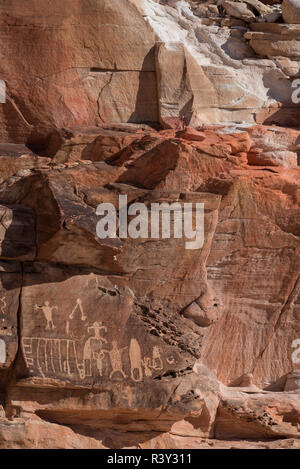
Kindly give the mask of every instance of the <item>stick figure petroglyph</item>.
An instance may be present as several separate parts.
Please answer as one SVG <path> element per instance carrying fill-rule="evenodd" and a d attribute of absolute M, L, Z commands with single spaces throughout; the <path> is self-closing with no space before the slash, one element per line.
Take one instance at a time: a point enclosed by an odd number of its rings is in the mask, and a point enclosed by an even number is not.
<path fill-rule="evenodd" d="M 142 355 L 140 346 L 138 342 L 135 338 L 132 338 L 130 344 L 129 352 L 131 367 L 131 376 L 132 380 L 138 382 L 142 381 L 143 377 L 143 366 L 144 368 L 145 376 L 149 378 L 152 374 L 152 370 L 163 370 L 163 363 L 160 355 L 160 351 L 158 347 L 154 346 L 152 354 L 152 358 L 148 357 L 142 359 Z"/>
<path fill-rule="evenodd" d="M 50 306 L 50 302 L 46 300 L 44 306 L 41 306 L 35 305 L 34 310 L 36 311 L 40 309 L 41 309 L 47 322 L 46 329 L 47 330 L 51 329 L 55 329 L 55 326 L 53 322 L 53 317 L 52 313 L 54 309 L 58 309 L 58 307 L 56 306 Z"/>

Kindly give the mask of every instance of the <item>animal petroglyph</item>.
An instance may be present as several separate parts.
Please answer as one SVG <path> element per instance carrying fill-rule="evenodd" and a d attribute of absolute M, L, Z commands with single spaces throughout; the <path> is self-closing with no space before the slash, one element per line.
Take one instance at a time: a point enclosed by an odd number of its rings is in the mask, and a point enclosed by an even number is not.
<path fill-rule="evenodd" d="M 6 297 L 2 297 L 1 299 L 0 297 L 0 312 L 4 315 L 6 314 L 4 309 L 7 307 L 6 301 Z"/>
<path fill-rule="evenodd" d="M 47 322 L 46 329 L 47 330 L 51 329 L 55 329 L 55 326 L 53 322 L 53 310 L 58 309 L 58 307 L 56 306 L 50 306 L 50 302 L 46 300 L 44 306 L 41 306 L 35 305 L 34 309 L 37 311 L 40 309 L 41 309 Z"/>
<path fill-rule="evenodd" d="M 6 360 L 6 344 L 3 339 L 0 339 L 0 364 L 5 364 Z"/>

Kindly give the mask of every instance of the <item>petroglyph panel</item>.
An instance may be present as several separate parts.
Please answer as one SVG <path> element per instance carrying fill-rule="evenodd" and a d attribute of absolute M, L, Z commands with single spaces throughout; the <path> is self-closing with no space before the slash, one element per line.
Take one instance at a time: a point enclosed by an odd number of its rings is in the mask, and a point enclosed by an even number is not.
<path fill-rule="evenodd" d="M 13 262 L 0 261 L 0 369 L 9 368 L 15 358 L 18 346 L 17 326 L 18 322 L 18 313 L 21 289 L 21 269 L 19 263 Z"/>
<path fill-rule="evenodd" d="M 106 278 L 90 273 L 83 275 L 73 275 L 56 267 L 52 267 L 36 264 L 34 268 L 24 272 L 24 284 L 22 296 L 22 338 L 21 343 L 24 360 L 29 375 L 44 378 L 53 378 L 83 385 L 98 384 L 108 382 L 129 384 L 139 383 L 155 377 L 182 366 L 182 360 L 174 347 L 168 345 L 158 337 L 148 332 L 143 322 L 136 313 L 133 294 L 129 289 L 118 286 Z M 55 285 L 50 281 L 55 274 L 57 278 Z"/>

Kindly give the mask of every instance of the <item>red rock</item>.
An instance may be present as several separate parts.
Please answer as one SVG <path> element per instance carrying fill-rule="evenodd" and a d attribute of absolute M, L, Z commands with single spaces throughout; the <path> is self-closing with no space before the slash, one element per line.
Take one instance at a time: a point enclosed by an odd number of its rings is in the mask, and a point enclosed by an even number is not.
<path fill-rule="evenodd" d="M 277 9 L 254 0 L 246 0 L 243 10 L 252 23 L 224 16 L 223 9 L 210 2 L 196 6 L 191 2 L 155 2 L 147 0 L 90 0 L 84 7 L 79 0 L 59 2 L 0 0 L 1 34 L 0 79 L 6 80 L 7 100 L 0 105 L 0 448 L 130 448 L 134 449 L 251 448 L 299 448 L 300 416 L 298 346 L 300 335 L 300 237 L 299 112 L 292 80 L 298 70 L 299 26 L 282 24 Z M 125 209 L 142 202 L 149 210 L 153 203 L 175 204 L 178 212 L 187 204 L 204 203 L 204 239 L 198 249 L 187 249 L 187 237 L 124 237 L 118 228 L 113 238 L 99 239 L 97 205 L 107 202 L 117 208 L 116 219 L 122 219 L 118 205 L 121 195 Z M 237 12 L 236 2 L 227 2 Z M 134 219 L 130 214 L 125 226 Z"/>

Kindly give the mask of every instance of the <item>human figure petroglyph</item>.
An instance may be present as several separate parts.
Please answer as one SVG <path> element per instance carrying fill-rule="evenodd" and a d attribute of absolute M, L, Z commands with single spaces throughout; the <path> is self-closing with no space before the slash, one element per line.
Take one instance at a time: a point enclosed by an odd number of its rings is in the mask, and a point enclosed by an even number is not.
<path fill-rule="evenodd" d="M 160 351 L 158 347 L 154 346 L 152 354 L 152 358 L 148 357 L 144 357 L 143 363 L 145 371 L 145 376 L 148 377 L 152 376 L 152 370 L 157 370 L 155 371 L 162 370 L 163 368 L 163 363 L 160 355 Z"/>
<path fill-rule="evenodd" d="M 105 334 L 107 331 L 107 327 L 103 325 L 103 322 L 96 322 L 98 321 L 94 322 L 93 326 L 88 327 L 88 331 L 93 330 L 94 330 L 94 338 L 102 340 L 105 343 L 107 343 L 107 341 L 105 338 L 101 337 L 100 332 L 102 330 L 104 330 Z"/>
<path fill-rule="evenodd" d="M 47 322 L 46 329 L 46 330 L 53 329 L 51 330 L 55 329 L 55 326 L 53 322 L 53 310 L 58 309 L 58 307 L 56 306 L 50 306 L 50 302 L 46 300 L 44 306 L 41 306 L 35 305 L 34 310 L 36 311 L 40 309 L 41 309 Z"/>
<path fill-rule="evenodd" d="M 163 363 L 161 358 L 160 353 L 159 347 L 155 346 L 154 345 L 153 352 L 152 365 L 151 367 L 155 370 L 162 370 L 163 368 Z"/>
<path fill-rule="evenodd" d="M 101 336 L 101 331 L 107 332 L 107 327 L 103 325 L 103 322 L 99 322 L 95 321 L 93 326 L 88 327 L 88 333 L 90 330 L 94 331 L 94 336 L 88 338 L 84 346 L 83 355 L 83 361 L 85 365 L 85 376 L 92 376 L 92 359 L 96 359 L 97 365 L 99 372 L 102 377 L 102 361 L 105 355 L 101 354 L 102 343 L 107 343 L 107 339 Z"/>
<path fill-rule="evenodd" d="M 112 378 L 114 374 L 119 373 L 123 376 L 124 380 L 127 376 L 124 371 L 123 369 L 122 358 L 122 352 L 128 348 L 127 346 L 120 349 L 118 349 L 117 343 L 116 341 L 112 341 L 112 349 L 110 350 L 103 349 L 103 353 L 108 353 L 110 360 L 112 368 L 112 370 L 108 378 Z"/>
<path fill-rule="evenodd" d="M 0 302 L 1 302 L 0 306 L 0 310 L 3 315 L 5 315 L 6 314 L 4 310 L 4 308 L 8 307 L 7 306 L 6 301 L 6 297 L 2 297 L 1 299 L 0 297 Z"/>
<path fill-rule="evenodd" d="M 99 372 L 99 374 L 102 378 L 103 374 L 103 360 L 105 356 L 104 352 L 102 351 L 98 352 L 93 352 L 93 358 L 96 359 L 96 365 Z"/>
<path fill-rule="evenodd" d="M 152 374 L 152 370 L 163 370 L 163 363 L 160 355 L 160 351 L 158 347 L 154 346 L 152 354 L 152 358 L 148 357 L 142 359 L 142 355 L 140 346 L 138 342 L 135 338 L 132 338 L 130 344 L 129 352 L 131 367 L 131 376 L 132 380 L 138 382 L 142 381 L 143 377 L 143 369 L 144 367 L 145 376 L 149 378 Z"/>

